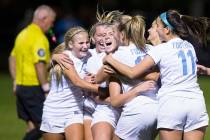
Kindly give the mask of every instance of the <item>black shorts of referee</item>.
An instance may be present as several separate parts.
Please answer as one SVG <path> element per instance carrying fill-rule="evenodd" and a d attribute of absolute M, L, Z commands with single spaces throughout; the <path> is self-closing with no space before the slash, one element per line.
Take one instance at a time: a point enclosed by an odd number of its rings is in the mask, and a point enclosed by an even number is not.
<path fill-rule="evenodd" d="M 41 87 L 42 86 L 23 86 L 17 85 L 16 92 L 16 97 L 17 113 L 19 118 L 25 120 L 25 121 L 29 121 L 29 120 L 33 122 L 36 126 L 39 126 L 41 122 L 42 115 L 43 109 L 43 105 L 45 98 L 44 92 L 43 91 Z"/>

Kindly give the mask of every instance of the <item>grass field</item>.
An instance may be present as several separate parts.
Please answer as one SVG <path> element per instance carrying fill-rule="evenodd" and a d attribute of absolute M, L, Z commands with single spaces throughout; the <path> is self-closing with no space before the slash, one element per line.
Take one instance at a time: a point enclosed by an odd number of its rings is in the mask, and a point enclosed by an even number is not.
<path fill-rule="evenodd" d="M 17 120 L 16 109 L 15 100 L 15 96 L 12 95 L 12 82 L 8 74 L 6 74 L 0 73 L 0 140 L 21 140 L 21 139 L 23 136 L 25 129 L 25 125 L 23 121 L 18 119 Z M 208 112 L 210 115 L 210 77 L 199 77 L 199 81 L 200 85 L 204 92 Z M 206 133 L 205 140 L 210 140 L 210 128 L 208 128 Z"/>

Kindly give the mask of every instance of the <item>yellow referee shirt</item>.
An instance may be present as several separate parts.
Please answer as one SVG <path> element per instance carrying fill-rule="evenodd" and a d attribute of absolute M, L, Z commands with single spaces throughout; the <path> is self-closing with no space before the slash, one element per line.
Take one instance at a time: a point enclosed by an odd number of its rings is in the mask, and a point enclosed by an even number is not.
<path fill-rule="evenodd" d="M 15 57 L 16 61 L 16 85 L 33 86 L 40 85 L 37 76 L 35 68 L 35 63 L 37 63 L 40 61 L 44 61 L 45 63 L 49 63 L 50 56 L 49 45 L 48 39 L 40 28 L 40 27 L 35 24 L 32 23 L 20 32 L 16 38 L 14 47 L 11 53 L 11 56 Z"/>

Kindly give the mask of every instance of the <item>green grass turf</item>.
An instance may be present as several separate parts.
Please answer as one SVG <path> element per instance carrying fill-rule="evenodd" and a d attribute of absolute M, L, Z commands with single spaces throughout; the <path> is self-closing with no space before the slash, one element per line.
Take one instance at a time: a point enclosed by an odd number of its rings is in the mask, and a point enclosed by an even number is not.
<path fill-rule="evenodd" d="M 0 140 L 21 140 L 25 131 L 25 127 L 26 127 L 25 123 L 21 120 L 18 119 L 16 113 L 15 96 L 13 96 L 12 91 L 12 83 L 11 79 L 8 74 L 2 73 L 0 73 Z M 205 99 L 208 112 L 210 115 L 210 77 L 199 77 L 199 82 L 201 87 L 204 92 Z M 208 128 L 206 133 L 205 140 L 210 140 L 210 128 Z"/>
<path fill-rule="evenodd" d="M 17 119 L 16 111 L 15 96 L 13 96 L 12 91 L 12 83 L 11 79 L 8 74 L 2 74 L 1 72 L 0 77 L 0 140 L 21 140 L 23 136 L 25 129 L 25 123 L 21 120 Z"/>
<path fill-rule="evenodd" d="M 210 76 L 206 77 L 199 77 L 198 81 L 202 90 L 203 90 L 204 95 L 207 109 L 209 115 L 210 117 Z M 207 129 L 206 133 L 205 140 L 210 140 L 210 125 Z"/>

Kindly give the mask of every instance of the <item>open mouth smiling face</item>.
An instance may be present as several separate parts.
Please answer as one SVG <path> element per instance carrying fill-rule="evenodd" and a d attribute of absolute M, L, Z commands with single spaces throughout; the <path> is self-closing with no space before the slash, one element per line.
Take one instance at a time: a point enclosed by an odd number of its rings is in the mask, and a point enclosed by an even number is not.
<path fill-rule="evenodd" d="M 114 52 L 117 48 L 118 47 L 117 42 L 117 41 L 112 33 L 111 35 L 109 35 L 104 39 L 105 51 L 106 53 L 110 53 Z"/>
<path fill-rule="evenodd" d="M 109 53 L 114 51 L 114 49 L 115 51 L 118 45 L 117 44 L 117 40 L 114 34 L 113 26 L 100 26 L 100 33 L 99 31 L 97 32 L 95 40 L 96 40 L 96 47 L 100 48 L 100 51 L 103 52 Z"/>

